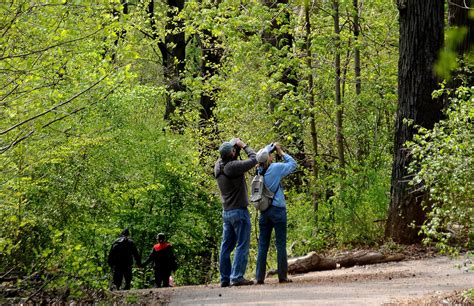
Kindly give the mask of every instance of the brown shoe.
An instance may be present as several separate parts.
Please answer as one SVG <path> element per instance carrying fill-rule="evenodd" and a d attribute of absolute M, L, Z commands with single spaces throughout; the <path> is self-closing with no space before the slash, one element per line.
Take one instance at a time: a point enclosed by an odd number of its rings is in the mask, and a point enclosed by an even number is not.
<path fill-rule="evenodd" d="M 243 286 L 252 285 L 255 283 L 251 280 L 248 280 L 244 278 L 242 278 L 242 279 L 235 282 L 233 282 L 232 281 L 231 286 Z"/>

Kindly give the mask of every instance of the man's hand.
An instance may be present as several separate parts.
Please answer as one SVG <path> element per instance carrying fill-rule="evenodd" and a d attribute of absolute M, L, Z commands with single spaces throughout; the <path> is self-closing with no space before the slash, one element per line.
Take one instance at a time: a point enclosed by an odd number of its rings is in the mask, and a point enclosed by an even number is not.
<path fill-rule="evenodd" d="M 243 148 L 247 145 L 239 138 L 235 138 L 236 142 L 236 145 L 240 147 L 241 148 Z"/>

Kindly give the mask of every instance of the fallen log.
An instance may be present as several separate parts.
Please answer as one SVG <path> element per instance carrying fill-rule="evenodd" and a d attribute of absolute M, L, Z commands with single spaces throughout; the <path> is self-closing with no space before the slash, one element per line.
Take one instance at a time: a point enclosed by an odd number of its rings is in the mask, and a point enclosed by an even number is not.
<path fill-rule="evenodd" d="M 363 251 L 358 251 L 354 252 L 350 252 L 343 255 L 332 258 L 328 258 L 320 256 L 315 251 L 301 257 L 291 258 L 288 261 L 288 273 L 293 274 L 317 271 L 331 270 L 343 267 L 350 267 L 358 265 L 364 265 L 382 263 L 386 262 L 401 261 L 406 257 L 403 254 L 387 255 L 377 252 Z M 278 272 L 275 270 L 270 270 L 267 275 L 273 275 Z"/>

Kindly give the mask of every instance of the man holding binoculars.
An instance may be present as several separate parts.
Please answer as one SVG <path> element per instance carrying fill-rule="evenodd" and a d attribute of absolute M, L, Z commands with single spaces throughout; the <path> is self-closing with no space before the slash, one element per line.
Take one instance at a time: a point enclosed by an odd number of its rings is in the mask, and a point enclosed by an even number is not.
<path fill-rule="evenodd" d="M 219 147 L 220 157 L 215 164 L 214 173 L 220 190 L 223 209 L 223 234 L 220 255 L 220 263 L 221 287 L 249 285 L 253 285 L 253 281 L 244 278 L 245 273 L 248 261 L 250 242 L 250 232 L 251 228 L 250 217 L 247 207 L 249 203 L 246 182 L 244 173 L 254 168 L 257 163 L 255 151 L 249 147 L 239 138 L 233 138 L 232 140 L 225 142 Z M 238 160 L 240 150 L 244 150 L 248 157 L 246 160 Z M 235 248 L 233 264 L 231 263 L 230 254 Z"/>

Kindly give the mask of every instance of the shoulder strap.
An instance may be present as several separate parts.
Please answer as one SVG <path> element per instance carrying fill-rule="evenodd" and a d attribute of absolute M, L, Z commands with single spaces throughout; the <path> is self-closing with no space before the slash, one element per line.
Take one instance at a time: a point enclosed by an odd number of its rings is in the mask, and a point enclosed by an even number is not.
<path fill-rule="evenodd" d="M 218 178 L 221 174 L 227 177 L 229 177 L 225 174 L 224 170 L 224 166 L 225 166 L 223 162 L 221 161 L 223 160 L 219 161 L 219 173 L 217 173 L 216 178 Z"/>
<path fill-rule="evenodd" d="M 264 177 L 266 172 L 268 168 L 260 167 L 258 167 L 257 170 L 257 174 L 259 174 L 263 176 Z M 274 194 L 276 194 L 278 191 L 280 187 L 280 182 L 277 187 L 277 188 L 274 192 L 269 188 L 267 187 L 265 183 L 263 184 L 266 189 Z"/>
<path fill-rule="evenodd" d="M 225 174 L 224 170 L 225 166 L 227 163 L 225 163 L 221 160 L 220 162 L 219 160 L 219 173 L 214 177 L 218 178 L 221 174 L 224 176 L 229 179 L 233 179 L 239 177 L 240 177 L 240 175 L 234 176 L 230 176 L 226 174 Z"/>

